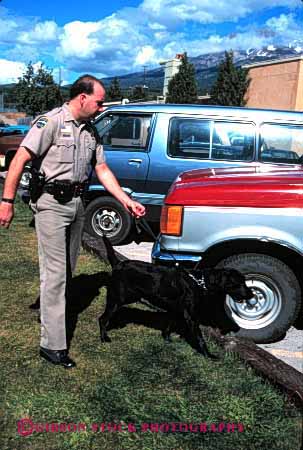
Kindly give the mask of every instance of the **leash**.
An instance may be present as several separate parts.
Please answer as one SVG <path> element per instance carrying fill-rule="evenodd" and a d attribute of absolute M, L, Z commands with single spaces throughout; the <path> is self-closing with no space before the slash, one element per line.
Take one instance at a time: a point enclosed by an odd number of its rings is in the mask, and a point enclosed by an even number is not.
<path fill-rule="evenodd" d="M 135 223 L 136 229 L 138 234 L 141 234 L 143 228 L 143 230 L 149 234 L 156 242 L 157 238 L 157 237 L 146 220 L 147 219 L 141 218 L 137 218 L 135 219 Z M 141 225 L 142 229 L 140 227 Z"/>
<path fill-rule="evenodd" d="M 193 274 L 189 273 L 187 274 L 195 281 L 198 286 L 199 287 L 203 289 L 203 290 L 207 290 L 207 289 L 204 276 L 202 275 L 203 276 L 199 279 L 195 278 Z"/>
<path fill-rule="evenodd" d="M 174 262 L 176 267 L 181 270 L 192 278 L 198 286 L 200 288 L 204 290 L 208 290 L 207 289 L 205 281 L 203 274 L 200 279 L 198 279 L 193 275 L 187 271 L 182 267 L 174 256 L 173 254 L 162 245 L 163 249 L 167 252 Z M 141 234 L 142 231 L 140 227 L 141 226 L 144 231 L 149 235 L 156 241 L 157 237 L 146 220 L 147 219 L 141 218 L 139 219 L 135 219 L 135 224 L 138 234 Z M 197 266 L 199 263 L 198 261 Z"/>
<path fill-rule="evenodd" d="M 146 220 L 147 219 L 141 218 L 137 219 L 135 219 L 135 223 L 138 234 L 141 234 L 142 230 L 140 229 L 140 225 L 144 231 L 153 238 L 154 241 L 156 241 L 158 237 L 155 234 Z M 169 253 L 171 252 L 165 248 L 166 247 L 162 245 L 163 249 L 168 252 L 169 256 L 175 261 L 175 265 L 178 267 L 180 267 L 179 263 L 173 254 Z M 180 268 L 183 270 L 184 270 L 182 267 Z"/>

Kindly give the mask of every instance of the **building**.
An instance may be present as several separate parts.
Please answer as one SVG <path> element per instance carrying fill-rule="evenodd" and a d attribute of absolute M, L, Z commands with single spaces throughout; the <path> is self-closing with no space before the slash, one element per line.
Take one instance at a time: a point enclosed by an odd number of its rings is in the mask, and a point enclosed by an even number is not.
<path fill-rule="evenodd" d="M 246 96 L 247 101 L 246 106 L 251 107 L 277 109 L 282 109 L 298 111 L 303 111 L 303 55 L 297 57 L 270 61 L 242 66 L 249 70 L 249 77 L 251 80 Z"/>
<path fill-rule="evenodd" d="M 163 96 L 165 99 L 168 89 L 168 84 L 170 80 L 179 70 L 179 66 L 181 65 L 183 54 L 177 54 L 176 57 L 170 60 L 161 62 L 159 64 L 164 66 L 164 81 L 163 92 Z"/>

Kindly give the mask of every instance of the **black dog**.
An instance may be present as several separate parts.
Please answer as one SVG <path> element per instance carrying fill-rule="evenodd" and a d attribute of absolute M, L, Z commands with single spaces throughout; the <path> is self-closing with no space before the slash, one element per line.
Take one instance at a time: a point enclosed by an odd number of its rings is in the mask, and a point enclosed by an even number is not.
<path fill-rule="evenodd" d="M 187 331 L 188 340 L 194 349 L 206 357 L 215 358 L 208 350 L 199 326 L 205 305 L 204 299 L 223 303 L 228 293 L 237 303 L 252 298 L 254 294 L 251 289 L 246 286 L 244 276 L 235 269 L 205 269 L 201 271 L 189 272 L 181 268 L 156 266 L 146 262 L 134 260 L 119 261 L 109 240 L 104 236 L 104 243 L 106 247 L 109 261 L 112 267 L 112 276 L 107 288 L 107 300 L 105 312 L 99 317 L 100 333 L 102 342 L 111 342 L 106 332 L 109 323 L 115 312 L 124 305 L 136 302 L 146 301 L 152 305 L 171 314 L 173 318 L 170 324 L 162 334 L 164 338 L 168 339 L 172 329 L 175 329 L 175 324 L 180 322 Z"/>

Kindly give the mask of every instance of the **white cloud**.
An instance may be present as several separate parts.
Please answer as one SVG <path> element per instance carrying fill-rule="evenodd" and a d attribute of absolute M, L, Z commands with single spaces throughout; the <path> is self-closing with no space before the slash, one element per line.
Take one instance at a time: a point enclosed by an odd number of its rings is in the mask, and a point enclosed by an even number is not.
<path fill-rule="evenodd" d="M 71 70 L 84 71 L 92 71 L 100 73 L 113 73 L 119 74 L 126 71 L 132 71 L 135 65 L 136 56 L 149 41 L 149 37 L 142 32 L 141 28 L 141 24 L 131 26 L 129 22 L 120 16 L 114 14 L 98 22 L 90 23 L 85 23 L 78 22 L 65 25 L 64 32 L 60 37 L 60 45 L 57 49 L 57 55 L 59 60 Z"/>
<path fill-rule="evenodd" d="M 18 43 L 10 49 L 5 52 L 4 56 L 9 60 L 19 61 L 22 62 L 27 63 L 30 61 L 35 61 L 39 60 L 42 56 L 40 52 L 39 53 L 39 48 L 36 46 L 25 45 L 20 43 Z"/>
<path fill-rule="evenodd" d="M 0 38 L 3 39 L 3 38 L 5 39 L 10 32 L 14 31 L 18 27 L 17 23 L 13 20 L 5 19 L 0 18 Z"/>
<path fill-rule="evenodd" d="M 163 32 L 155 32 L 154 34 L 154 38 L 157 42 L 159 45 L 160 41 L 167 41 L 171 39 L 171 34 L 165 31 Z"/>
<path fill-rule="evenodd" d="M 60 42 L 60 46 L 58 49 L 59 54 L 64 58 L 76 56 L 80 58 L 86 58 L 94 56 L 95 52 L 98 48 L 100 44 L 99 44 L 98 40 L 93 34 L 101 28 L 99 22 L 84 22 L 76 21 L 67 24 L 64 26 L 63 33 L 59 36 Z"/>
<path fill-rule="evenodd" d="M 154 23 L 149 23 L 148 25 L 151 30 L 162 31 L 166 29 L 167 28 L 163 25 L 156 22 Z"/>
<path fill-rule="evenodd" d="M 289 29 L 291 26 L 291 28 L 295 26 L 296 26 L 295 23 L 293 14 L 285 15 L 286 14 L 282 14 L 278 17 L 271 17 L 273 18 L 267 20 L 266 25 L 273 30 L 278 33 L 283 33 Z"/>
<path fill-rule="evenodd" d="M 24 73 L 26 69 L 26 65 L 24 63 L 6 60 L 4 59 L 0 59 L 0 64 L 1 68 L 0 75 L 0 84 L 10 83 L 14 83 L 18 81 L 18 77 L 21 77 L 23 73 Z"/>
<path fill-rule="evenodd" d="M 31 44 L 38 43 L 42 41 L 53 41 L 57 39 L 58 32 L 58 28 L 57 24 L 53 21 L 46 21 L 35 24 L 32 30 L 28 31 L 21 32 L 18 38 L 19 41 L 24 43 Z"/>
<path fill-rule="evenodd" d="M 143 65 L 147 63 L 154 63 L 156 58 L 155 59 L 156 52 L 154 48 L 150 46 L 145 46 L 139 51 L 136 57 L 135 62 L 136 65 Z"/>
<path fill-rule="evenodd" d="M 1 72 L 0 73 L 0 84 L 13 83 L 18 82 L 18 78 L 23 76 L 26 73 L 28 64 L 19 61 L 15 61 L 4 59 L 0 59 Z M 43 61 L 38 61 L 32 64 L 35 73 L 41 66 Z"/>
<path fill-rule="evenodd" d="M 267 0 L 265 3 L 264 0 L 230 0 L 227 2 L 223 0 L 214 1 L 212 0 L 185 0 L 181 1 L 175 0 L 144 0 L 140 7 L 144 11 L 160 23 L 166 24 L 180 22 L 189 20 L 195 22 L 208 24 L 213 23 L 220 23 L 226 21 L 234 22 L 253 13 L 267 9 L 282 6 L 290 8 L 294 8 L 298 7 L 298 0 Z"/>
<path fill-rule="evenodd" d="M 128 35 L 132 35 L 132 30 L 130 30 L 129 24 L 127 20 L 120 18 L 115 14 L 114 14 L 99 22 L 100 28 L 100 32 L 104 34 L 104 35 L 108 37 L 112 37 L 114 39 L 122 37 L 125 39 L 126 38 L 125 33 L 128 33 Z"/>
<path fill-rule="evenodd" d="M 143 64 L 154 68 L 161 60 L 170 58 L 186 50 L 189 56 L 196 56 L 206 53 L 232 49 L 242 49 L 268 47 L 294 42 L 293 48 L 302 48 L 302 25 L 296 15 L 299 0 L 231 0 L 227 1 L 199 0 L 143 0 L 137 8 L 124 8 L 103 19 L 89 22 L 76 21 L 67 23 L 61 28 L 54 20 L 44 21 L 36 18 L 14 17 L 4 8 L 0 8 L 0 41 L 1 55 L 7 61 L 21 61 L 15 65 L 39 60 L 52 61 L 52 65 L 65 67 L 72 74 L 91 72 L 99 76 L 123 74 L 141 70 Z M 285 13 L 262 22 L 261 18 L 265 8 L 269 11 L 276 6 L 284 7 Z M 258 23 L 251 23 L 242 19 L 248 17 L 253 12 L 256 19 L 259 11 Z M 224 25 L 225 20 L 229 22 L 227 35 Z M 231 22 L 237 22 L 231 33 Z"/>

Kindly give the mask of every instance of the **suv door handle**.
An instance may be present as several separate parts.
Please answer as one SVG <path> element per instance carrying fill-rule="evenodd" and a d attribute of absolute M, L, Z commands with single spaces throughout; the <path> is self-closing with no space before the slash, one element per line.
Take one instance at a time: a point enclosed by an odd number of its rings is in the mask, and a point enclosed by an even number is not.
<path fill-rule="evenodd" d="M 128 162 L 129 165 L 135 166 L 139 167 L 142 162 L 142 159 L 129 159 Z"/>

